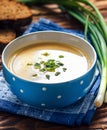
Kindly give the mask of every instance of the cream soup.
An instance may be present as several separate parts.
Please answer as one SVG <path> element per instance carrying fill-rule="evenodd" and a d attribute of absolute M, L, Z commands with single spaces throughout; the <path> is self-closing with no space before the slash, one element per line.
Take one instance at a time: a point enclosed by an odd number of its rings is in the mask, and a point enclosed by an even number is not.
<path fill-rule="evenodd" d="M 40 43 L 30 46 L 24 48 L 17 51 L 13 54 L 9 60 L 8 64 L 8 68 L 12 71 L 11 72 L 20 77 L 24 79 L 26 79 L 32 81 L 44 83 L 55 83 L 62 82 L 74 79 L 81 76 L 82 75 L 87 72 L 91 65 L 91 61 L 89 56 L 84 52 L 77 48 L 69 45 L 57 43 L 50 43 L 46 42 L 48 43 Z"/>

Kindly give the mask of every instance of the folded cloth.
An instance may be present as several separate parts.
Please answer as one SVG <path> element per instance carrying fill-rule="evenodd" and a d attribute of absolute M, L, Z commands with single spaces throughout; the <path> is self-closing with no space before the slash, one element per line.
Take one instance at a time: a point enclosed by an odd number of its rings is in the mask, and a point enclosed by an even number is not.
<path fill-rule="evenodd" d="M 91 89 L 90 90 L 85 97 L 81 99 L 75 103 L 68 106 L 64 108 L 56 109 L 42 109 L 30 106 L 21 102 L 22 101 L 18 100 L 16 96 L 12 94 L 12 93 L 9 88 L 9 85 L 5 80 L 3 76 L 3 72 L 1 70 L 0 75 L 0 110 L 12 113 L 26 116 L 34 118 L 39 119 L 50 122 L 52 122 L 65 125 L 70 125 L 70 126 L 86 124 L 88 125 L 90 124 L 95 112 L 96 108 L 93 103 L 97 93 L 100 82 L 100 75 L 98 70 L 97 69 L 93 80 Z M 61 31 L 71 33 L 75 35 L 77 35 L 83 38 L 84 36 L 82 32 L 78 31 L 65 29 L 50 21 L 46 19 L 42 18 L 36 23 L 32 23 L 24 33 L 25 34 L 38 31 L 51 30 Z"/>

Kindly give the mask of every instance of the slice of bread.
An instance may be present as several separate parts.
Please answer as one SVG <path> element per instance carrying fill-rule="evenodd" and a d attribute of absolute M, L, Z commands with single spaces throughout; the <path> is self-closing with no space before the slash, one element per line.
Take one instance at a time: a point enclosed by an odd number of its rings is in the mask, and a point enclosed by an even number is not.
<path fill-rule="evenodd" d="M 25 5 L 14 0 L 0 0 L 0 24 L 3 28 L 3 26 L 7 26 L 8 25 L 9 27 L 13 27 L 17 28 L 17 27 L 26 25 L 30 23 L 32 19 L 32 13 L 30 9 Z"/>
<path fill-rule="evenodd" d="M 16 32 L 14 30 L 8 29 L 3 29 L 5 30 L 1 29 L 0 30 L 0 54 L 2 52 L 4 48 L 8 43 L 16 38 Z"/>
<path fill-rule="evenodd" d="M 0 45 L 5 45 L 9 43 L 11 41 L 16 38 L 16 34 L 15 31 L 11 30 L 12 29 L 8 29 L 2 30 L 4 29 L 0 29 Z"/>

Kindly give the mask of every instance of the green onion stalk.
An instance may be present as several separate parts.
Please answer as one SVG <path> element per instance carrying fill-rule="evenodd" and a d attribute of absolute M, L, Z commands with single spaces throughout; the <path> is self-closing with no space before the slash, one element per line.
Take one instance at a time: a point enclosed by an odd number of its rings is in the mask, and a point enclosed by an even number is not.
<path fill-rule="evenodd" d="M 24 2 L 28 2 L 28 3 L 32 2 L 36 4 L 36 3 L 45 4 L 50 3 L 54 3 L 58 4 L 61 9 L 66 11 L 71 17 L 73 17 L 79 21 L 83 25 L 85 29 L 84 34 L 85 34 L 85 38 L 90 37 L 90 40 L 96 51 L 98 56 L 98 60 L 97 61 L 100 72 L 101 78 L 101 80 L 98 93 L 96 97 L 94 102 L 95 104 L 95 106 L 99 107 L 103 104 L 104 100 L 107 102 L 107 94 L 106 90 L 107 84 L 107 26 L 105 21 L 102 15 L 96 6 L 88 0 L 19 0 L 17 1 Z"/>

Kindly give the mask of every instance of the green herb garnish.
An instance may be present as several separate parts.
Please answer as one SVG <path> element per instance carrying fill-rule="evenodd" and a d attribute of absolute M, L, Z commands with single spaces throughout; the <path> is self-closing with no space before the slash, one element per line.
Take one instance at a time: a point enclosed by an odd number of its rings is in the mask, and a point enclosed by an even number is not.
<path fill-rule="evenodd" d="M 45 62 L 46 61 L 41 61 L 40 64 L 44 64 Z"/>
<path fill-rule="evenodd" d="M 61 66 L 65 65 L 63 63 L 58 61 L 57 64 L 57 65 Z"/>
<path fill-rule="evenodd" d="M 56 72 L 55 75 L 56 76 L 60 75 L 61 73 L 60 72 Z"/>
<path fill-rule="evenodd" d="M 34 74 L 31 76 L 36 77 L 37 77 L 37 74 Z"/>
<path fill-rule="evenodd" d="M 46 77 L 49 81 L 50 78 L 50 75 L 47 74 Z"/>
<path fill-rule="evenodd" d="M 41 55 L 48 56 L 49 56 L 49 53 L 47 52 L 46 52 Z"/>
<path fill-rule="evenodd" d="M 64 56 L 63 55 L 59 55 L 59 58 L 64 58 Z"/>
<path fill-rule="evenodd" d="M 64 66 L 64 64 L 62 62 L 54 60 L 55 59 L 49 59 L 46 61 L 41 61 L 37 63 L 34 64 L 35 69 L 39 69 L 40 72 L 45 72 L 43 73 L 50 72 L 54 72 L 56 73 L 55 74 L 55 76 L 61 75 L 59 74 L 62 72 L 56 72 L 54 71 L 56 71 L 57 68 Z M 48 80 L 50 79 L 50 75 L 47 74 L 45 75 Z"/>
<path fill-rule="evenodd" d="M 67 69 L 68 68 L 62 68 L 65 73 Z"/>
<path fill-rule="evenodd" d="M 56 60 L 50 59 L 48 61 L 44 63 L 44 66 L 48 72 L 54 72 L 56 68 L 55 61 Z"/>
<path fill-rule="evenodd" d="M 40 63 L 35 63 L 34 66 L 35 68 L 40 70 L 42 72 L 55 72 L 56 68 L 60 68 L 59 67 L 64 65 L 62 62 L 54 60 L 55 59 L 50 59 L 46 61 L 40 61 Z"/>
<path fill-rule="evenodd" d="M 34 65 L 31 63 L 27 63 L 28 66 Z"/>
<path fill-rule="evenodd" d="M 40 69 L 41 68 L 41 64 L 39 63 L 35 63 L 34 66 L 36 69 Z"/>
<path fill-rule="evenodd" d="M 46 72 L 46 68 L 43 68 L 39 70 L 42 72 Z"/>

